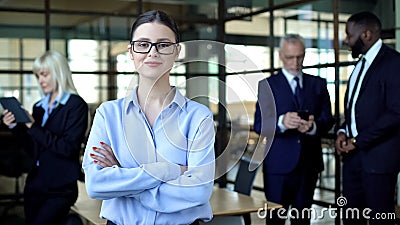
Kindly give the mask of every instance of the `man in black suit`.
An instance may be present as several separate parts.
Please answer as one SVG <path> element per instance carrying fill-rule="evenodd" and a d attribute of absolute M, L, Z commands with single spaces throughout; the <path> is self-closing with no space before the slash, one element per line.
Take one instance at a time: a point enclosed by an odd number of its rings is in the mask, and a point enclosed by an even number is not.
<path fill-rule="evenodd" d="M 284 67 L 278 73 L 260 81 L 258 87 L 258 100 L 256 106 L 254 129 L 258 134 L 262 134 L 269 130 L 271 118 L 275 116 L 274 112 L 269 112 L 275 108 L 270 105 L 275 103 L 277 120 L 274 139 L 263 165 L 264 185 L 265 196 L 268 200 L 282 204 L 286 212 L 290 206 L 300 212 L 311 207 L 318 174 L 323 170 L 321 143 L 321 136 L 327 133 L 333 125 L 333 118 L 331 112 L 331 105 L 326 80 L 319 77 L 303 73 L 302 66 L 305 54 L 305 44 L 303 38 L 296 34 L 289 34 L 281 39 L 279 55 Z M 279 215 L 273 213 L 273 218 L 267 217 L 267 224 L 285 224 L 284 217 L 290 215 L 279 213 Z M 303 218 L 295 218 L 291 220 L 292 224 L 310 224 L 310 218 L 306 216 Z M 271 101 L 268 90 L 268 85 L 270 86 L 275 102 Z M 308 112 L 302 116 L 301 110 Z"/>
<path fill-rule="evenodd" d="M 394 205 L 395 187 L 400 166 L 400 54 L 383 43 L 380 38 L 381 32 L 381 23 L 378 17 L 369 12 L 362 12 L 351 15 L 346 24 L 346 32 L 347 36 L 345 40 L 354 58 L 361 56 L 350 78 L 345 98 L 345 121 L 339 130 L 335 145 L 338 153 L 343 156 L 343 196 L 347 199 L 346 210 L 358 208 L 360 212 L 360 219 L 354 219 L 350 216 L 343 218 L 345 224 L 367 224 L 367 218 L 363 218 L 362 211 L 371 209 L 369 223 L 370 225 L 381 224 L 394 224 L 396 221 L 386 218 L 394 212 Z M 386 216 L 385 220 L 379 219 Z"/>

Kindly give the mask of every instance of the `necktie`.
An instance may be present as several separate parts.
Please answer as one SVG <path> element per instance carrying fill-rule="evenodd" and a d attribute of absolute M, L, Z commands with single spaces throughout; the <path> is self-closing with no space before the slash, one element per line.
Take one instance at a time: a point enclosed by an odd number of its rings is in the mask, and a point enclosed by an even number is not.
<path fill-rule="evenodd" d="M 351 128 L 351 122 L 352 124 L 351 117 L 351 110 L 353 105 L 354 97 L 355 94 L 359 84 L 360 78 L 362 74 L 365 64 L 366 60 L 363 57 L 361 67 L 359 72 L 356 78 L 355 84 L 354 84 L 351 95 L 350 97 L 347 111 L 348 115 L 348 122 L 347 127 L 348 125 L 349 136 L 352 137 L 354 137 L 353 136 Z"/>
<path fill-rule="evenodd" d="M 297 77 L 294 77 L 295 82 L 296 80 L 296 85 L 295 89 L 294 96 L 298 110 L 299 108 L 300 110 L 303 102 L 302 90 L 300 84 L 299 77 L 295 76 Z"/>

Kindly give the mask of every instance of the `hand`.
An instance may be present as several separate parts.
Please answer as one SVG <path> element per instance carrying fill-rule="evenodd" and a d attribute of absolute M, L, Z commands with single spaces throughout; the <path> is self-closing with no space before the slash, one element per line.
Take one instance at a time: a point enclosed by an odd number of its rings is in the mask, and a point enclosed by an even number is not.
<path fill-rule="evenodd" d="M 4 115 L 2 120 L 5 125 L 9 127 L 13 127 L 17 125 L 16 121 L 15 123 L 15 118 L 14 114 L 6 109 L 3 111 L 3 115 Z"/>
<path fill-rule="evenodd" d="M 336 152 L 340 155 L 345 152 L 345 151 L 343 147 L 346 145 L 347 145 L 347 139 L 345 134 L 341 132 L 341 133 L 338 134 L 336 139 L 335 144 Z"/>
<path fill-rule="evenodd" d="M 185 171 L 186 172 L 188 169 L 188 167 L 187 166 L 180 165 L 181 173 L 180 175 L 183 175 Z"/>
<path fill-rule="evenodd" d="M 339 155 L 346 153 L 348 153 L 351 151 L 355 150 L 357 148 L 350 142 L 352 141 L 348 138 L 346 136 L 344 133 L 339 133 L 335 142 L 335 144 L 336 150 Z"/>
<path fill-rule="evenodd" d="M 301 119 L 298 115 L 297 112 L 288 112 L 284 115 L 282 123 L 288 129 L 296 129 L 300 126 L 301 122 L 300 123 Z"/>
<path fill-rule="evenodd" d="M 298 128 L 297 129 L 299 132 L 304 133 L 308 132 L 312 127 L 314 122 L 314 116 L 312 115 L 310 115 L 308 121 L 302 119 L 300 120 L 300 124 Z"/>
<path fill-rule="evenodd" d="M 99 165 L 103 167 L 103 168 L 107 167 L 111 167 L 115 165 L 119 166 L 117 167 L 121 167 L 121 166 L 115 156 L 113 151 L 111 147 L 103 142 L 100 142 L 100 144 L 102 148 L 95 147 L 92 147 L 93 151 L 94 151 L 99 154 L 96 154 L 90 153 L 90 157 L 94 159 L 94 163 Z"/>

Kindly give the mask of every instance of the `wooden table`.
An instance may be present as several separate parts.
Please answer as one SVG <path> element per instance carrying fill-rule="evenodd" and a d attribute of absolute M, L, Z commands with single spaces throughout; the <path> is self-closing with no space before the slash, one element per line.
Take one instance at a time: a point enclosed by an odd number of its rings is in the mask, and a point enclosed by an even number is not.
<path fill-rule="evenodd" d="M 269 209 L 283 207 L 277 203 L 267 202 L 263 199 L 254 198 L 250 196 L 241 194 L 237 192 L 231 191 L 227 189 L 223 188 L 214 187 L 212 196 L 210 201 L 212 208 L 214 216 L 233 215 L 243 214 L 247 213 L 256 212 L 261 208 L 265 209 L 265 205 Z"/>
<path fill-rule="evenodd" d="M 267 202 L 263 199 L 259 199 L 255 198 L 245 195 L 223 188 L 214 187 L 212 196 L 210 202 L 212 207 L 213 215 L 218 216 L 237 215 L 246 213 L 257 212 L 261 208 L 266 209 L 263 207 L 267 206 L 268 209 L 276 208 L 280 208 L 281 205 L 271 202 Z M 101 205 L 101 201 L 89 198 L 86 191 L 84 182 L 78 182 L 79 195 L 76 204 L 70 209 L 78 214 L 84 219 L 92 224 L 99 225 L 105 225 L 107 220 L 99 218 L 100 211 Z"/>

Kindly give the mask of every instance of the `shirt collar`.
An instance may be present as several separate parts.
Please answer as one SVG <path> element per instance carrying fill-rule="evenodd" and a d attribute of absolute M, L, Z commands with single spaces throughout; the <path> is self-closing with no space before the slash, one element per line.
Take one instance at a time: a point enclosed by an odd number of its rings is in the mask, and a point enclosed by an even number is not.
<path fill-rule="evenodd" d="M 382 41 L 380 38 L 367 52 L 363 57 L 365 58 L 369 65 L 371 65 L 373 61 L 377 55 L 382 46 Z"/>
<path fill-rule="evenodd" d="M 284 76 L 285 76 L 289 83 L 292 82 L 293 78 L 294 80 L 295 75 L 294 75 L 289 72 L 284 68 L 282 68 L 282 72 Z M 301 72 L 296 76 L 300 78 L 299 79 L 300 84 L 302 84 L 303 77 L 302 76 L 302 72 Z"/>
<path fill-rule="evenodd" d="M 126 98 L 126 100 L 128 104 L 125 104 L 124 108 L 126 113 L 128 113 L 129 108 L 132 107 L 137 107 L 138 109 L 140 108 L 139 106 L 137 92 L 138 86 L 136 85 L 132 92 L 133 93 L 128 94 Z M 175 95 L 171 103 L 169 104 L 174 104 L 178 105 L 181 109 L 185 109 L 185 105 L 187 100 L 179 91 L 175 86 L 171 86 L 171 90 L 175 90 Z"/>
<path fill-rule="evenodd" d="M 173 89 L 175 89 L 175 94 L 174 98 L 172 102 L 177 104 L 181 109 L 185 109 L 185 107 L 187 100 L 180 92 L 175 86 L 170 87 Z"/>
<path fill-rule="evenodd" d="M 65 92 L 62 96 L 58 95 L 55 100 L 53 104 L 57 104 L 58 103 L 64 105 L 65 105 L 69 98 L 71 94 L 69 92 Z M 36 105 L 37 107 L 41 106 L 44 107 L 48 107 L 48 102 L 49 104 L 51 94 L 49 93 L 50 94 L 46 94 L 46 96 L 39 101 Z"/>

